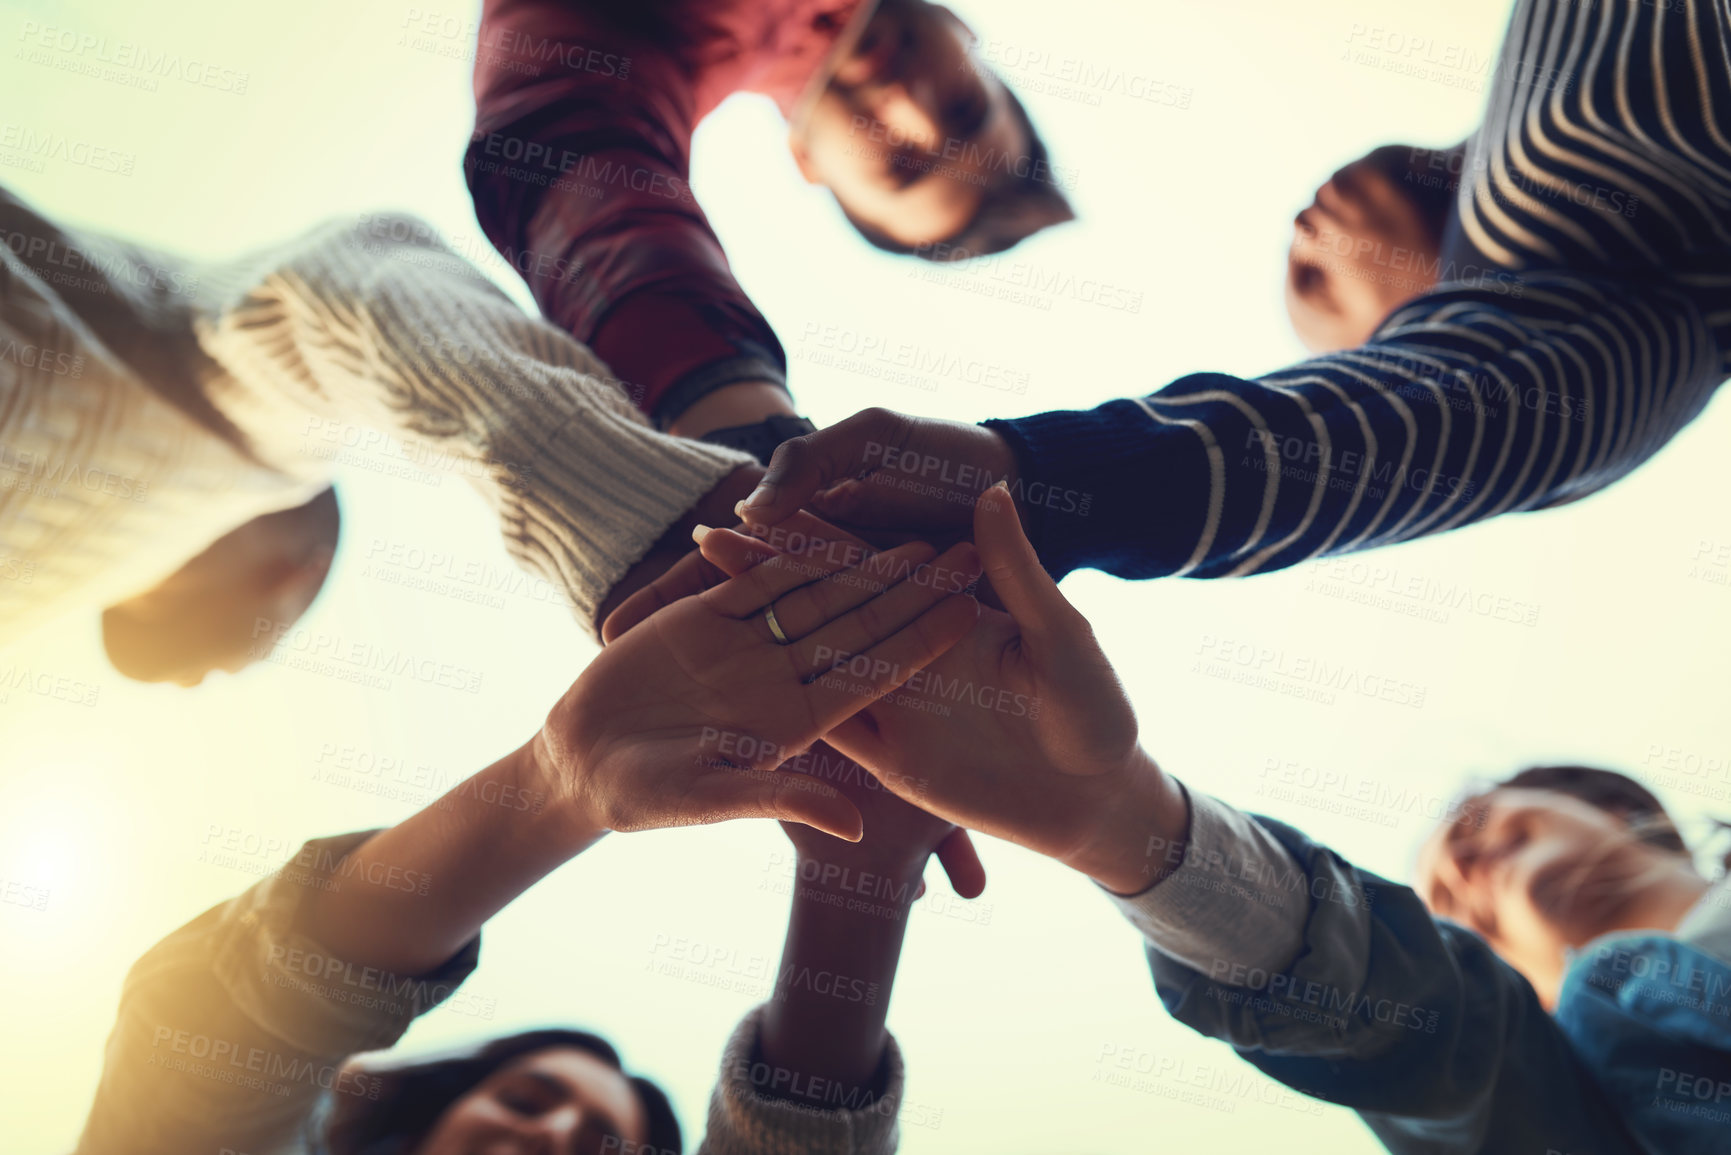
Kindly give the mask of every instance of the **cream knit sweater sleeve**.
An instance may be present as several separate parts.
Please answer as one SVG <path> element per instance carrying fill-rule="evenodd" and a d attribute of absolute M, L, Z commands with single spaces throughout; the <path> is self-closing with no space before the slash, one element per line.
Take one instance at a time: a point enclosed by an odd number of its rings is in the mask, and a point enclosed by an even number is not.
<path fill-rule="evenodd" d="M 526 314 L 472 266 L 440 242 L 432 228 L 412 217 L 388 215 L 321 229 L 288 246 L 213 271 L 199 326 L 200 344 L 226 372 L 212 387 L 212 399 L 271 463 L 292 473 L 328 469 L 329 446 L 401 458 L 418 469 L 459 471 L 499 513 L 507 549 L 524 568 L 564 588 L 582 621 L 594 630 L 597 609 L 613 586 L 667 529 L 731 471 L 753 460 L 743 453 L 663 435 L 649 427 L 603 365 L 567 334 Z"/>

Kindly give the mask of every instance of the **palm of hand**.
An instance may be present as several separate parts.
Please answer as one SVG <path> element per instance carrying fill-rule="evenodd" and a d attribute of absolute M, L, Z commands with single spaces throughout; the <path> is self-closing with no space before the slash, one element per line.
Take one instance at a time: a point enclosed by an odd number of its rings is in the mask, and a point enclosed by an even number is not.
<path fill-rule="evenodd" d="M 700 598 L 689 597 L 664 610 L 597 657 L 591 671 L 555 707 L 545 732 L 560 736 L 555 764 L 590 767 L 579 782 L 569 783 L 575 801 L 603 827 L 623 831 L 711 822 L 729 814 L 740 775 L 756 775 L 770 796 L 788 788 L 769 771 L 775 764 L 804 750 L 822 734 L 807 701 L 796 691 L 802 679 L 787 648 L 751 646 L 753 625 L 720 616 Z"/>
<path fill-rule="evenodd" d="M 895 791 L 959 825 L 1004 837 L 1049 855 L 1065 852 L 1093 812 L 1096 791 L 1109 791 L 1137 748 L 1136 719 L 1111 669 L 1089 633 L 1084 644 L 1051 654 L 1034 651 L 1009 614 L 982 608 L 975 630 L 900 694 L 879 702 L 832 733 L 832 741 L 865 760 Z M 926 767 L 929 777 L 919 778 L 915 768 Z M 1092 779 L 1082 790 L 1076 778 Z"/>

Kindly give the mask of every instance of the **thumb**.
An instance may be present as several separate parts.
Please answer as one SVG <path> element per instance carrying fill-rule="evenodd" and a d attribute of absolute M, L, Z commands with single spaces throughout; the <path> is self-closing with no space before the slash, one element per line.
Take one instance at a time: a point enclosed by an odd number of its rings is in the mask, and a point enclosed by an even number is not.
<path fill-rule="evenodd" d="M 868 409 L 828 428 L 788 440 L 777 447 L 760 482 L 737 510 L 742 519 L 758 526 L 777 525 L 810 502 L 814 494 L 851 475 L 867 464 L 874 447 L 881 451 L 888 430 L 905 419 L 884 409 Z"/>
<path fill-rule="evenodd" d="M 1036 552 L 1026 535 L 1007 487 L 1001 482 L 986 490 L 976 501 L 974 515 L 974 536 L 986 577 L 1003 605 L 1024 633 L 1032 635 L 1060 633 L 1079 615 L 1041 565 Z"/>

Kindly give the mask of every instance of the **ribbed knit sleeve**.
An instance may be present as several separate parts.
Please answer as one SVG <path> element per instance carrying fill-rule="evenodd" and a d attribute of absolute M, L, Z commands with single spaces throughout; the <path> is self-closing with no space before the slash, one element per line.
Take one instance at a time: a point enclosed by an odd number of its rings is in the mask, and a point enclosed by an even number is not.
<path fill-rule="evenodd" d="M 325 462 L 337 449 L 464 475 L 498 512 L 507 549 L 524 568 L 563 587 L 589 628 L 607 592 L 670 526 L 728 473 L 752 460 L 742 453 L 662 435 L 649 427 L 600 362 L 566 334 L 518 309 L 500 290 L 437 240 L 434 229 L 410 217 L 383 216 L 322 230 L 293 245 L 216 273 L 228 287 L 200 328 L 201 343 L 229 376 L 214 399 L 267 455 L 289 468 Z"/>
<path fill-rule="evenodd" d="M 785 1072 L 756 1060 L 762 1010 L 759 1006 L 741 1021 L 725 1047 L 719 1080 L 710 1100 L 707 1131 L 697 1155 L 891 1155 L 899 1146 L 898 1116 L 905 1082 L 905 1068 L 900 1051 L 892 1036 L 887 1042 L 881 1095 L 858 1094 L 827 1109 L 783 1099 L 759 1091 L 777 1085 Z"/>

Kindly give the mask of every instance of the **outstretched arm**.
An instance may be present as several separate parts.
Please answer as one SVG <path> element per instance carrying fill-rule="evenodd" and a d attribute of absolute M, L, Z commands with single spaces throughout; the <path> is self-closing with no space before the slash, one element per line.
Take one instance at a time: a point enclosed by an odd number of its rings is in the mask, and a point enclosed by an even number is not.
<path fill-rule="evenodd" d="M 1629 282 L 1602 283 L 1560 274 L 1529 274 L 1487 284 L 1444 286 L 1401 309 L 1366 346 L 1252 380 L 1217 374 L 1191 375 L 1150 396 L 970 427 L 871 411 L 784 445 L 744 512 L 754 524 L 776 524 L 816 494 L 819 513 L 860 524 L 966 525 L 973 497 L 996 480 L 1009 480 L 1044 566 L 1055 575 L 1093 567 L 1127 578 L 1242 575 L 1282 568 L 1310 558 L 1409 540 L 1498 515 L 1571 501 L 1612 483 L 1648 459 L 1699 412 L 1721 379 L 1720 354 L 1697 306 L 1673 288 Z"/>
<path fill-rule="evenodd" d="M 701 32 L 701 15 L 683 14 L 698 23 L 659 31 L 625 25 L 656 23 L 647 8 L 626 18 L 628 6 L 531 0 L 523 3 L 488 5 L 479 34 L 475 79 L 477 120 L 463 165 L 478 219 L 495 248 L 521 273 L 546 317 L 589 347 L 630 385 L 634 403 L 666 427 L 714 389 L 749 381 L 784 391 L 786 359 L 775 334 L 739 285 L 689 183 L 690 147 L 697 114 L 695 84 L 673 41 Z"/>
<path fill-rule="evenodd" d="M 292 472 L 328 472 L 330 459 L 358 455 L 374 468 L 458 474 L 475 486 L 498 512 L 506 546 L 520 565 L 565 591 L 579 620 L 591 626 L 608 592 L 686 513 L 718 490 L 733 491 L 758 468 L 746 454 L 656 433 L 642 418 L 605 366 L 571 337 L 523 311 L 442 242 L 425 222 L 392 214 L 324 230 L 282 249 L 249 259 L 212 275 L 228 289 L 212 306 L 200 340 L 233 381 L 214 398 L 270 462 Z"/>
<path fill-rule="evenodd" d="M 793 905 L 771 1000 L 744 1019 L 727 1046 L 703 1150 L 708 1155 L 742 1155 L 755 1151 L 808 1150 L 880 1155 L 896 1149 L 904 1078 L 903 1059 L 886 1025 L 890 999 L 909 918 L 923 887 L 923 868 L 934 853 L 944 862 L 959 893 L 971 899 L 983 890 L 984 874 L 966 833 L 892 794 L 859 765 L 823 744 L 777 771 L 835 785 L 853 801 L 864 817 L 865 833 L 859 843 L 847 843 L 795 824 L 784 827 L 794 847 L 788 881 Z"/>
<path fill-rule="evenodd" d="M 1356 1109 L 1392 1150 L 1404 1153 L 1477 1150 L 1493 1135 L 1502 1149 L 1634 1151 L 1571 1055 L 1570 1045 L 1528 984 L 1470 932 L 1433 920 L 1414 892 L 1361 870 L 1295 832 L 1185 789 L 1140 749 L 1136 720 L 1090 629 L 1040 567 L 1001 489 L 980 499 L 974 531 L 986 572 L 1007 613 L 983 613 L 975 635 L 930 668 L 928 677 L 844 723 L 829 739 L 900 791 L 916 765 L 925 773 L 921 803 L 934 814 L 1010 839 L 1065 863 L 1103 886 L 1146 936 L 1157 988 L 1170 1013 L 1203 1034 L 1227 1041 L 1248 1061 L 1294 1090 Z M 971 682 L 1002 688 L 987 710 L 960 705 L 941 721 L 901 699 Z"/>

